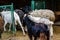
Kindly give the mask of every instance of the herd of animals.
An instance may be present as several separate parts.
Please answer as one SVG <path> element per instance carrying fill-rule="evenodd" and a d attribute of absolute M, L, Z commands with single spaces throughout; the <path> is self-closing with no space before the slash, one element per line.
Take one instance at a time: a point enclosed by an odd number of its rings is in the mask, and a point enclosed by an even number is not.
<path fill-rule="evenodd" d="M 54 23 L 55 19 L 55 16 L 53 11 L 47 9 L 33 10 L 29 7 L 25 7 L 21 9 L 15 9 L 14 12 L 15 25 L 19 24 L 19 25 L 21 28 L 24 36 L 25 34 L 25 29 L 23 28 L 27 27 L 27 29 L 28 35 L 30 40 L 33 40 L 32 36 L 33 38 L 34 36 L 34 40 L 38 40 L 37 39 L 39 36 L 40 40 L 53 40 L 53 27 L 52 27 Z M 3 9 L 0 13 L 1 17 L 0 15 L 0 39 L 1 37 L 1 33 L 2 35 L 3 31 L 6 31 L 6 27 L 7 23 L 11 24 L 9 26 L 9 30 L 7 31 L 11 31 L 12 20 L 11 11 L 6 9 Z M 15 28 L 15 30 L 16 30 L 16 29 Z"/>

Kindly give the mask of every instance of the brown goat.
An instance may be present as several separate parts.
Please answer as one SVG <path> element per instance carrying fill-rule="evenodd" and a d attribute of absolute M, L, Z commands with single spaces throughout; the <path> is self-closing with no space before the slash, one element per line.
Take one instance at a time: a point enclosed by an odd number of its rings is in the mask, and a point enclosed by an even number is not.
<path fill-rule="evenodd" d="M 0 37 L 1 39 L 1 34 L 2 34 L 4 29 L 3 28 L 4 22 L 2 17 L 0 15 Z"/>

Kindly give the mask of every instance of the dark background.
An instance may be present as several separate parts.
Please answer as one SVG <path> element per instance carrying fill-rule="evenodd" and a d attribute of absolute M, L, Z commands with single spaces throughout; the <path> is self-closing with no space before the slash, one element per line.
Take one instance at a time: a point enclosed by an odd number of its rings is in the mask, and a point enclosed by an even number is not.
<path fill-rule="evenodd" d="M 0 0 L 0 5 L 5 5 L 13 3 L 14 5 L 14 9 L 24 7 L 25 5 L 29 5 L 30 7 L 31 3 L 31 0 L 30 1 L 28 0 Z M 45 1 L 46 2 L 45 6 L 46 4 L 46 9 L 50 9 L 56 11 L 60 11 L 60 0 L 34 0 L 37 1 Z"/>

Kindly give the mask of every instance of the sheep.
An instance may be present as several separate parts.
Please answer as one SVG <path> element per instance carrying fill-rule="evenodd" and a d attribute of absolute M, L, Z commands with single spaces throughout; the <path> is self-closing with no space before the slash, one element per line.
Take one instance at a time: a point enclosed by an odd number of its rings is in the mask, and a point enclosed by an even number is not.
<path fill-rule="evenodd" d="M 31 12 L 28 13 L 31 15 L 37 17 L 43 17 L 48 18 L 52 21 L 55 21 L 55 16 L 53 11 L 46 9 L 41 9 L 39 10 L 35 10 Z"/>

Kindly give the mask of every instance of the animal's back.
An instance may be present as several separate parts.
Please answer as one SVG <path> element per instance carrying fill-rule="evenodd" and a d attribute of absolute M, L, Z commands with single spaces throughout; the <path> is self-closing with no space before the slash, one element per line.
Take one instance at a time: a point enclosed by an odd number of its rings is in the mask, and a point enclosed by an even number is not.
<path fill-rule="evenodd" d="M 9 22 L 7 23 L 12 23 L 12 18 L 13 16 L 11 15 L 11 11 L 5 11 L 1 12 L 1 13 L 5 21 Z M 18 20 L 19 18 L 18 14 L 15 12 L 14 11 L 14 15 L 15 20 Z"/>
<path fill-rule="evenodd" d="M 4 21 L 7 21 L 8 23 L 12 23 L 12 22 L 11 18 L 12 20 L 11 15 L 11 11 L 2 11 L 1 13 L 4 19 Z"/>

